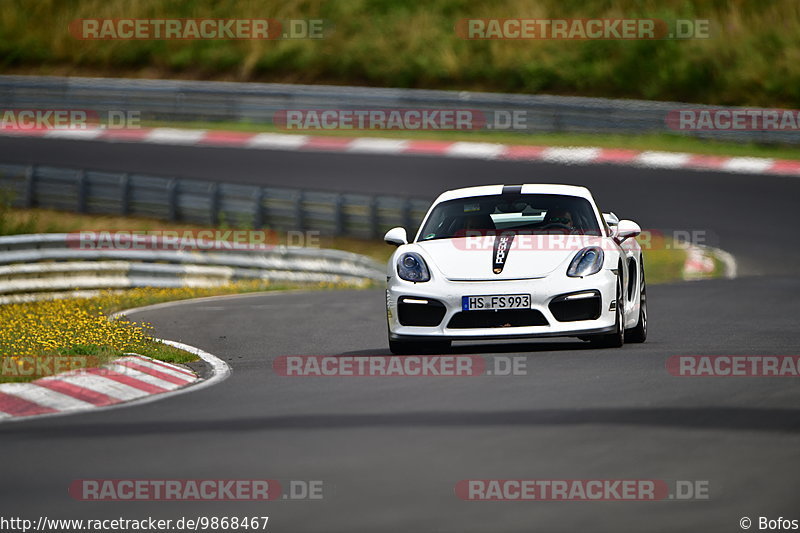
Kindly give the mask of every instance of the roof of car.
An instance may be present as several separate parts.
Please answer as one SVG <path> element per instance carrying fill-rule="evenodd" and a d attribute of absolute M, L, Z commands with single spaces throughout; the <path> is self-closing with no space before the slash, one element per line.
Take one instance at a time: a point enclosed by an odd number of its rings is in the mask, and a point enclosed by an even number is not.
<path fill-rule="evenodd" d="M 556 184 L 521 184 L 521 194 L 549 194 L 573 196 L 580 197 L 592 200 L 591 192 L 586 188 L 579 186 Z M 501 185 L 491 185 L 471 187 L 451 190 L 444 192 L 437 198 L 436 203 L 461 198 L 480 196 L 497 195 L 502 194 L 505 187 L 518 189 L 520 185 Z"/>

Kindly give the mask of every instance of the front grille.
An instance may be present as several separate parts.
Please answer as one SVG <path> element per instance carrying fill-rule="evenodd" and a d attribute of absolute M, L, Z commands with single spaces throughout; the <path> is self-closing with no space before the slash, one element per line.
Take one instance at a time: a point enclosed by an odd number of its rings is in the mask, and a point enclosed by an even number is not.
<path fill-rule="evenodd" d="M 404 303 L 405 297 L 401 297 L 398 302 L 398 319 L 401 325 L 406 326 L 427 326 L 432 327 L 440 324 L 446 313 L 446 309 L 443 303 L 436 300 L 426 299 L 428 303 Z"/>
<path fill-rule="evenodd" d="M 549 308 L 556 320 L 560 322 L 567 322 L 597 319 L 601 313 L 601 301 L 600 294 L 598 292 L 595 296 L 573 300 L 569 300 L 562 297 L 556 298 L 550 303 Z"/>
<path fill-rule="evenodd" d="M 548 325 L 547 321 L 539 310 L 525 309 L 520 309 L 516 310 L 499 310 L 463 311 L 455 314 L 451 319 L 447 328 L 456 329 L 498 328 L 511 327 L 543 326 Z"/>

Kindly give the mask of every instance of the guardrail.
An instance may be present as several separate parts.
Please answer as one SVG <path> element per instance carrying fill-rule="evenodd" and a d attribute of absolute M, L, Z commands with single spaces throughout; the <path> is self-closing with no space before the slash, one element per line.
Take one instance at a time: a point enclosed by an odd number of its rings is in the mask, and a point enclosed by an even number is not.
<path fill-rule="evenodd" d="M 800 134 L 796 131 L 675 131 L 666 125 L 668 111 L 684 108 L 700 109 L 713 107 L 684 103 L 557 96 L 399 89 L 223 82 L 29 76 L 0 76 L 0 109 L 80 109 L 100 112 L 132 110 L 139 112 L 143 120 L 184 121 L 227 121 L 272 124 L 276 112 L 288 109 L 394 109 L 415 108 L 438 109 L 471 109 L 483 112 L 491 124 L 497 126 L 496 113 L 523 112 L 526 119 L 522 133 L 669 133 L 732 141 L 767 143 L 800 143 Z"/>
<path fill-rule="evenodd" d="M 164 245 L 162 249 L 87 249 L 80 246 L 78 235 L 61 233 L 8 236 L 0 237 L 0 304 L 49 298 L 58 296 L 88 294 L 101 289 L 122 289 L 138 287 L 212 287 L 237 281 L 262 280 L 285 282 L 346 282 L 360 284 L 380 280 L 386 275 L 382 266 L 369 258 L 357 254 L 336 250 L 278 246 L 261 249 L 233 249 L 222 253 L 197 250 L 198 241 L 183 239 L 168 242 L 152 238 L 149 244 Z M 211 249 L 212 241 L 201 241 L 201 245 Z"/>
<path fill-rule="evenodd" d="M 23 208 L 42 207 L 91 214 L 105 214 L 154 218 L 170 221 L 218 226 L 223 225 L 258 229 L 266 227 L 278 231 L 317 231 L 321 234 L 362 238 L 378 238 L 391 227 L 402 226 L 411 229 L 419 223 L 430 205 L 430 201 L 406 198 L 241 185 L 129 173 L 118 173 L 80 169 L 0 164 L 0 188 L 10 192 L 14 206 Z"/>

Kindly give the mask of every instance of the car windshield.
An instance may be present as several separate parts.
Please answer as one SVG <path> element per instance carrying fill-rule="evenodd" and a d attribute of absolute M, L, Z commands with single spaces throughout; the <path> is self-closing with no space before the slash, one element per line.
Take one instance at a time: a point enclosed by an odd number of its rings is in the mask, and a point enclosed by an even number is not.
<path fill-rule="evenodd" d="M 496 195 L 461 198 L 440 203 L 432 211 L 419 235 L 421 241 L 503 233 L 524 234 L 549 233 L 560 233 L 590 235 L 600 235 L 600 229 L 591 203 L 586 199 L 573 196 L 545 194 L 523 194 L 519 195 Z"/>

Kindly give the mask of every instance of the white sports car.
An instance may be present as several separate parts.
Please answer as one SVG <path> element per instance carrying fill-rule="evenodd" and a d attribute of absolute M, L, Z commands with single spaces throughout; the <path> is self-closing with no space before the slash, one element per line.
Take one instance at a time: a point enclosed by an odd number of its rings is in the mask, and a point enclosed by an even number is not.
<path fill-rule="evenodd" d="M 577 337 L 603 347 L 618 347 L 627 342 L 645 342 L 647 331 L 646 291 L 641 248 L 634 237 L 642 230 L 633 220 L 618 220 L 613 213 L 601 214 L 587 188 L 563 185 L 528 184 L 480 186 L 449 191 L 440 195 L 430 208 L 413 242 L 408 242 L 405 228 L 395 228 L 386 233 L 385 241 L 398 247 L 388 262 L 386 299 L 390 350 L 396 354 L 445 350 L 453 340 L 476 340 L 562 336 Z"/>

